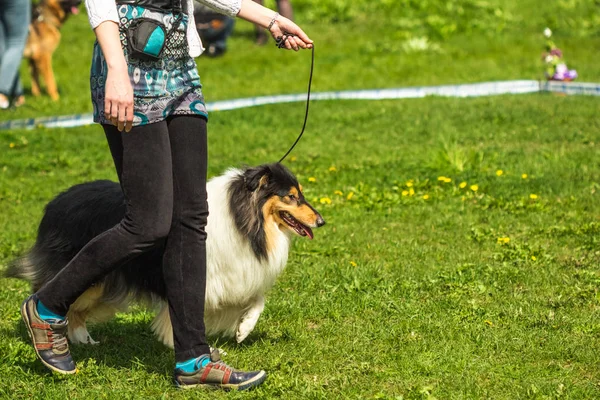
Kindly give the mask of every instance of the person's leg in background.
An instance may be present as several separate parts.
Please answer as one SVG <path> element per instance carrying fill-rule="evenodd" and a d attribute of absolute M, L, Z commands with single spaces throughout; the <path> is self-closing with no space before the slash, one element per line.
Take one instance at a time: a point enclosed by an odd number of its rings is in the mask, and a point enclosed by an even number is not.
<path fill-rule="evenodd" d="M 21 93 L 13 93 L 14 89 L 19 90 L 20 86 L 19 70 L 28 34 L 31 15 L 31 0 L 0 0 L 0 25 L 3 25 L 5 47 L 0 60 L 0 109 L 4 108 L 8 108 L 10 100 L 23 94 L 21 88 Z"/>
<path fill-rule="evenodd" d="M 293 9 L 290 0 L 276 0 L 278 10 L 279 14 L 293 21 Z M 268 37 L 266 31 L 257 25 L 255 29 L 256 29 L 256 43 L 259 45 L 263 45 L 267 43 Z M 254 0 L 257 4 L 263 5 L 264 0 Z"/>
<path fill-rule="evenodd" d="M 164 240 L 169 233 L 173 211 L 173 192 L 171 152 L 166 121 L 158 123 L 135 127 L 129 133 L 121 133 L 113 126 L 104 126 L 126 201 L 126 214 L 119 224 L 91 240 L 79 252 L 55 277 L 25 301 L 22 307 L 22 314 L 33 340 L 38 355 L 47 367 L 61 373 L 75 373 L 75 368 L 66 341 L 66 315 L 70 306 L 83 292 L 110 272 L 129 260 L 150 249 L 159 241 Z"/>

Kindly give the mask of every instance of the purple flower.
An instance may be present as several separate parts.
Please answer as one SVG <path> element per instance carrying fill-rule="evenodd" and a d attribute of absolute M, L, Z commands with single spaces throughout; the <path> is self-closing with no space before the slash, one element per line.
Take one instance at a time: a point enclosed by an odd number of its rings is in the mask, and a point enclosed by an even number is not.
<path fill-rule="evenodd" d="M 552 55 L 554 55 L 560 58 L 562 58 L 562 52 L 559 48 L 555 48 L 550 51 L 551 56 Z"/>

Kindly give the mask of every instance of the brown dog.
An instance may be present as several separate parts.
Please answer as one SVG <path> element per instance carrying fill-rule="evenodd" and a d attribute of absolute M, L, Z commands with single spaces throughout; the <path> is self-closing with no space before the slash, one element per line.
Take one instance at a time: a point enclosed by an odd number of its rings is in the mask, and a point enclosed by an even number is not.
<path fill-rule="evenodd" d="M 78 7 L 81 3 L 81 0 L 42 0 L 32 13 L 32 21 L 29 28 L 29 35 L 24 52 L 24 57 L 29 59 L 30 69 L 32 80 L 32 84 L 31 91 L 34 96 L 40 96 L 40 82 L 39 78 L 41 74 L 46 84 L 48 93 L 54 101 L 58 100 L 59 96 L 52 66 L 52 56 L 59 44 L 61 36 L 60 30 L 69 15 L 78 13 Z"/>

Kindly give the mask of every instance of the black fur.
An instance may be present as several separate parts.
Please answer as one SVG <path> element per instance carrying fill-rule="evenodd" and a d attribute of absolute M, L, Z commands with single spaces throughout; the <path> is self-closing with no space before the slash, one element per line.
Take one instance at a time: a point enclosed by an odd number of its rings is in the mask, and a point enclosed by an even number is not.
<path fill-rule="evenodd" d="M 59 195 L 48 204 L 38 230 L 36 243 L 28 254 L 12 263 L 6 272 L 6 276 L 26 279 L 31 282 L 33 291 L 37 291 L 41 286 L 59 272 L 79 251 L 88 241 L 117 224 L 123 217 L 125 213 L 124 197 L 119 184 L 111 181 L 100 180 L 74 186 Z M 108 274 L 103 281 L 105 288 L 105 300 L 118 299 L 130 293 L 138 297 L 149 293 L 164 297 L 165 291 L 162 275 L 161 264 L 163 248 L 159 246 L 127 263 L 127 265 L 115 272 Z"/>
<path fill-rule="evenodd" d="M 233 180 L 229 188 L 230 209 L 237 227 L 242 235 L 248 237 L 255 255 L 260 259 L 267 259 L 267 250 L 262 209 L 267 200 L 274 196 L 286 196 L 292 186 L 297 188 L 300 194 L 298 182 L 294 175 L 280 163 L 272 163 L 253 168 L 247 168 L 242 175 Z"/>

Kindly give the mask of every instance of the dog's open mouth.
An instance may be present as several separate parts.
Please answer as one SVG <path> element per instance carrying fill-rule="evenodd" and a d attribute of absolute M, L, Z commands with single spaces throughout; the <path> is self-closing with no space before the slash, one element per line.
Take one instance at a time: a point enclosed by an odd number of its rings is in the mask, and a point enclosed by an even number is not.
<path fill-rule="evenodd" d="M 311 239 L 313 239 L 313 233 L 310 227 L 303 224 L 292 216 L 292 215 L 285 211 L 281 211 L 280 216 L 298 235 L 303 236 L 307 236 Z"/>

